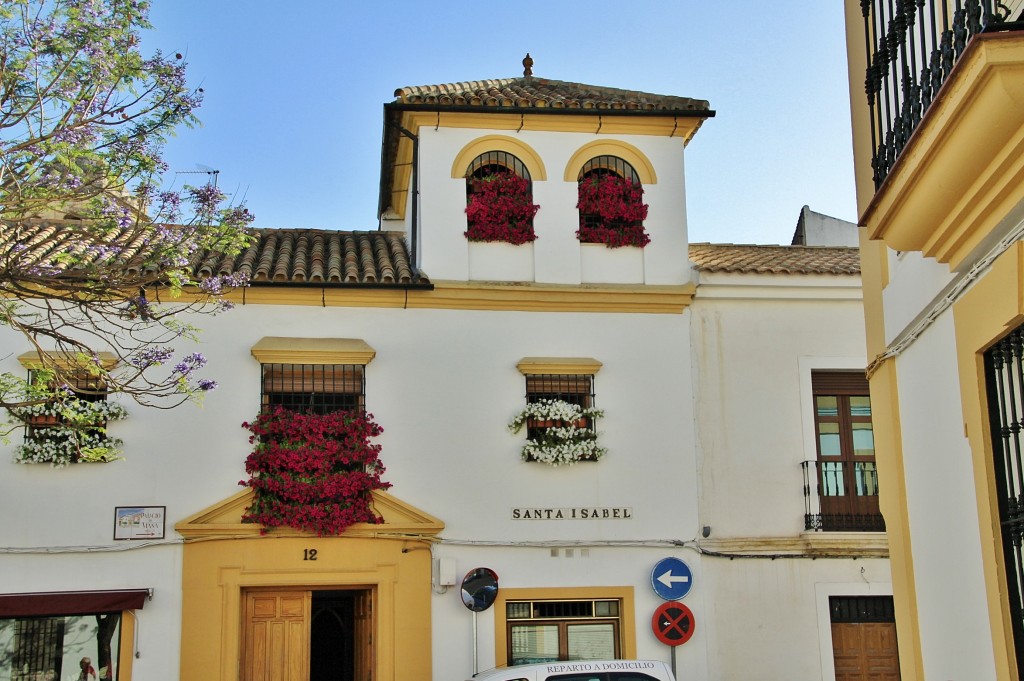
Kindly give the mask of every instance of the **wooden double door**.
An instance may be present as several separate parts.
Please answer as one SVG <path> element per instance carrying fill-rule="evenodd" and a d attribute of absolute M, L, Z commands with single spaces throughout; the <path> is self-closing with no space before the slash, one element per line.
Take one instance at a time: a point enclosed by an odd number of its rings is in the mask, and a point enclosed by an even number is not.
<path fill-rule="evenodd" d="M 835 664 L 836 681 L 900 681 L 899 659 L 895 623 L 889 622 L 875 622 L 871 623 L 832 623 L 833 652 Z"/>
<path fill-rule="evenodd" d="M 243 681 L 373 681 L 373 589 L 295 590 L 251 590 L 244 592 L 243 637 L 240 666 Z"/>

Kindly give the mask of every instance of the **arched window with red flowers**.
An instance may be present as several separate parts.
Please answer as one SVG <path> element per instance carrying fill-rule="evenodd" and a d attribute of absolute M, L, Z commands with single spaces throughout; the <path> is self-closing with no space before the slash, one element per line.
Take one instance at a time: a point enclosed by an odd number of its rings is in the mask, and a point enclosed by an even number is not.
<path fill-rule="evenodd" d="M 532 184 L 528 170 L 521 160 L 506 151 L 490 151 L 477 156 L 471 163 L 466 171 L 467 219 L 468 228 L 465 234 L 468 240 L 482 242 L 505 242 L 517 245 L 530 242 L 536 239 L 532 221 L 540 206 L 532 203 Z"/>
<path fill-rule="evenodd" d="M 616 156 L 602 155 L 590 160 L 581 167 L 578 179 L 578 191 L 579 227 L 576 235 L 582 243 L 602 243 L 611 248 L 626 246 L 645 247 L 650 240 L 642 223 L 647 218 L 648 206 L 642 202 L 643 189 L 636 171 L 628 162 Z"/>

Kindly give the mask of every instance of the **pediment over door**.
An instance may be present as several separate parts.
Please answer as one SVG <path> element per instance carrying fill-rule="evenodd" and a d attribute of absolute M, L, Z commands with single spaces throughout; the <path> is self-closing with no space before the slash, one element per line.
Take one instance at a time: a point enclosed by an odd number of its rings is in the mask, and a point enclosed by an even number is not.
<path fill-rule="evenodd" d="M 438 535 L 444 528 L 444 523 L 437 518 L 385 492 L 373 491 L 373 508 L 384 521 L 379 524 L 358 523 L 348 528 L 342 536 L 347 537 L 366 537 L 400 535 L 407 537 L 429 537 Z M 243 523 L 241 519 L 245 511 L 252 503 L 253 490 L 246 489 L 177 523 L 174 529 L 185 538 L 214 537 L 238 537 L 259 536 L 262 526 L 251 523 Z M 311 533 L 285 528 L 272 528 L 267 536 L 312 536 Z"/>

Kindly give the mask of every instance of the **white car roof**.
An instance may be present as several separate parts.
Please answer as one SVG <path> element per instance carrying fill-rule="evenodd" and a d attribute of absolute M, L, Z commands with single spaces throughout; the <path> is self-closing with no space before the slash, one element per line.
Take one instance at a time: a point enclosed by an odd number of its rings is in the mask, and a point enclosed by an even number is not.
<path fill-rule="evenodd" d="M 595 660 L 554 662 L 514 666 L 485 671 L 477 674 L 469 681 L 501 681 L 526 678 L 530 681 L 545 681 L 549 675 L 594 672 L 625 671 L 634 671 L 647 674 L 657 679 L 674 680 L 665 662 L 646 660 L 623 660 Z"/>

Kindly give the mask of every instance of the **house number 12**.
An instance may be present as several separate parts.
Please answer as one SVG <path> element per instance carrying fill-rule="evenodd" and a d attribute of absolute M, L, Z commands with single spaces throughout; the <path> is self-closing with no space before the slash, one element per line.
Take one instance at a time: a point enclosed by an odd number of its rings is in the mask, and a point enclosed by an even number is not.
<path fill-rule="evenodd" d="M 318 552 L 316 548 L 312 549 L 304 549 L 303 556 L 303 561 L 316 561 Z"/>

